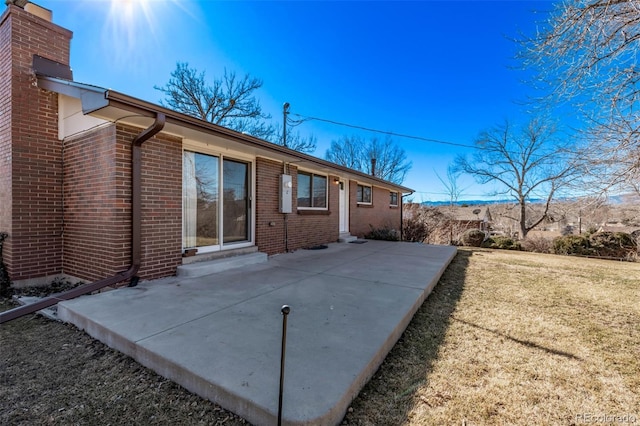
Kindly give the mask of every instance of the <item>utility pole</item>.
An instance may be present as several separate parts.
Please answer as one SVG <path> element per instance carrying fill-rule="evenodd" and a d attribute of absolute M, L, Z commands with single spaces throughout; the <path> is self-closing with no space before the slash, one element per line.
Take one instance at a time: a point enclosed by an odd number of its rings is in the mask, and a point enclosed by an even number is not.
<path fill-rule="evenodd" d="M 290 105 L 287 101 L 283 105 L 283 146 L 288 148 L 287 143 L 287 134 L 286 132 L 287 128 L 286 129 L 287 122 L 287 117 L 289 113 L 289 109 Z"/>

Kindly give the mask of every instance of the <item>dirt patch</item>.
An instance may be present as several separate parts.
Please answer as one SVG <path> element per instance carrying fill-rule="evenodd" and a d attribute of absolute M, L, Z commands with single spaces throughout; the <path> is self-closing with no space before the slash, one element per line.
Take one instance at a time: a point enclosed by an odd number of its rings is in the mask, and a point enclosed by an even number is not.
<path fill-rule="evenodd" d="M 82 284 L 81 282 L 74 283 L 68 280 L 60 278 L 55 278 L 50 284 L 43 286 L 33 286 L 17 288 L 12 288 L 12 293 L 17 296 L 44 297 L 70 290 Z"/>
<path fill-rule="evenodd" d="M 168 425 L 236 425 L 247 424 L 244 420 L 215 404 L 203 399 L 140 365 L 131 358 L 113 350 L 74 327 L 33 315 L 0 325 L 0 424 L 15 425 L 45 425 L 78 424 L 105 425 L 123 424 Z M 13 303 L 5 299 L 0 301 L 0 311 L 14 307 Z"/>

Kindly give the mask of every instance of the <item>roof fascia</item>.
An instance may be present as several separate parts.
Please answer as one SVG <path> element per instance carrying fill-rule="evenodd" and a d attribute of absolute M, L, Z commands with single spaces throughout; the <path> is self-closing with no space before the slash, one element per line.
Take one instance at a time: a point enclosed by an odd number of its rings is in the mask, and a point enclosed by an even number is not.
<path fill-rule="evenodd" d="M 174 111 L 164 107 L 111 90 L 59 78 L 44 76 L 38 76 L 38 86 L 44 89 L 81 99 L 83 114 L 89 115 L 107 107 L 111 107 L 139 115 L 154 118 L 158 112 L 165 114 L 167 123 L 172 123 L 178 126 L 182 126 L 205 133 L 209 133 L 227 138 L 239 143 L 253 147 L 258 147 L 266 151 L 288 159 L 287 161 L 293 163 L 302 161 L 314 164 L 320 167 L 329 168 L 347 174 L 355 180 L 361 180 L 375 185 L 394 189 L 404 193 L 413 193 L 412 189 L 313 156 L 297 151 L 242 133 Z"/>
<path fill-rule="evenodd" d="M 257 146 L 269 151 L 292 158 L 289 162 L 306 161 L 324 167 L 350 174 L 356 179 L 366 180 L 378 186 L 391 187 L 404 193 L 414 192 L 412 189 L 384 180 L 356 170 L 352 169 L 294 150 L 242 133 L 171 110 L 109 89 L 105 96 L 110 102 L 110 106 L 124 109 L 142 115 L 155 116 L 155 112 L 163 112 L 166 116 L 167 122 L 226 137 L 246 145 Z"/>
<path fill-rule="evenodd" d="M 38 87 L 51 91 L 80 99 L 82 104 L 82 111 L 85 115 L 108 106 L 109 102 L 105 95 L 107 91 L 99 87 L 83 84 L 68 80 L 53 77 L 41 76 L 37 76 Z"/>

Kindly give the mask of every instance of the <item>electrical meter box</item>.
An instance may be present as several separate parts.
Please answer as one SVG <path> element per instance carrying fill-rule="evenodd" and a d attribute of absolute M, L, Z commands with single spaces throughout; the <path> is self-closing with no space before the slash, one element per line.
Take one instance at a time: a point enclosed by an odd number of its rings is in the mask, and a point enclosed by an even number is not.
<path fill-rule="evenodd" d="M 292 194 L 293 188 L 292 177 L 291 175 L 281 174 L 280 197 L 280 213 L 292 213 Z"/>

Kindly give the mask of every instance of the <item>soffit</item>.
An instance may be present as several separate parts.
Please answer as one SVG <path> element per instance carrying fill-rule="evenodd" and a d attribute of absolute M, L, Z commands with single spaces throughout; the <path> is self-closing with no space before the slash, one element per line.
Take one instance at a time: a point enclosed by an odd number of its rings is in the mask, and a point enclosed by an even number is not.
<path fill-rule="evenodd" d="M 152 125 L 158 112 L 166 115 L 166 123 L 162 132 L 170 135 L 247 153 L 253 156 L 266 158 L 295 165 L 348 179 L 356 180 L 395 191 L 405 192 L 414 192 L 409 188 L 388 182 L 351 169 L 244 134 L 173 111 L 169 109 L 110 90 L 91 85 L 84 84 L 58 78 L 43 76 L 38 76 L 38 87 L 80 99 L 82 103 L 82 113 L 108 121 L 146 128 Z"/>

